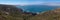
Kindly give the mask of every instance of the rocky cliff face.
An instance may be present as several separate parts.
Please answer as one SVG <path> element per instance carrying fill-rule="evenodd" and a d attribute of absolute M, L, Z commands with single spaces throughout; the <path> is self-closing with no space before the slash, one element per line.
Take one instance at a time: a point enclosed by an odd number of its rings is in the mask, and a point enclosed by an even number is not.
<path fill-rule="evenodd" d="M 22 12 L 22 9 L 18 9 L 16 6 L 12 5 L 6 5 L 0 4 L 0 20 L 14 20 L 14 18 L 12 17 L 20 16 Z"/>
<path fill-rule="evenodd" d="M 14 14 L 12 13 L 17 13 L 18 12 L 19 13 L 23 10 L 21 9 L 16 8 L 16 6 L 10 5 L 0 5 L 0 10 L 3 14 L 3 12 L 7 13 L 7 12 L 11 14 L 11 13 Z"/>
<path fill-rule="evenodd" d="M 6 18 L 6 17 L 10 16 L 8 17 L 13 16 L 18 16 L 19 14 L 19 17 L 22 12 L 22 9 L 15 8 L 17 7 L 13 5 L 6 5 L 0 4 L 0 18 L 1 16 L 0 20 L 4 20 L 3 19 L 5 20 Z M 8 18 L 7 17 L 7 19 L 8 19 Z"/>

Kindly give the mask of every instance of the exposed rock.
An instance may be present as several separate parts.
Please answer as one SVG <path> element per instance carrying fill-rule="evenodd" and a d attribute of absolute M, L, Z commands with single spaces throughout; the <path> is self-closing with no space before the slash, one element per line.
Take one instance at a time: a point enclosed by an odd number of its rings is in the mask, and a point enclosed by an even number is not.
<path fill-rule="evenodd" d="M 22 9 L 18 9 L 16 6 L 12 5 L 6 5 L 0 4 L 0 13 L 1 11 L 4 16 L 4 14 L 8 15 L 12 15 L 10 16 L 15 15 L 21 15 L 22 11 Z"/>

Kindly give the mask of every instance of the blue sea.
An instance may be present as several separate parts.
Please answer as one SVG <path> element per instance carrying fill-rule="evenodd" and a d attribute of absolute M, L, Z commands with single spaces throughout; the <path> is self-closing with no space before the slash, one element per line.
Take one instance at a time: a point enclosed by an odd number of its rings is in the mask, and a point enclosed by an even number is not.
<path fill-rule="evenodd" d="M 23 11 L 32 12 L 41 12 L 49 10 L 53 10 L 53 9 L 57 8 L 57 6 L 53 6 L 41 5 L 28 5 L 24 6 L 16 6 L 19 8 L 23 9 Z"/>

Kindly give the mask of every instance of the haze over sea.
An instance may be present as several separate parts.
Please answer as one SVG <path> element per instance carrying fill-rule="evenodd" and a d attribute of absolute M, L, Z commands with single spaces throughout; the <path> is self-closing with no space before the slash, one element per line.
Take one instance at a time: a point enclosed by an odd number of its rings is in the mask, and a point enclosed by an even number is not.
<path fill-rule="evenodd" d="M 60 6 L 54 6 L 42 5 L 26 5 L 24 6 L 17 6 L 18 8 L 22 8 L 24 10 L 22 11 L 33 12 L 41 12 L 51 10 L 58 8 Z"/>

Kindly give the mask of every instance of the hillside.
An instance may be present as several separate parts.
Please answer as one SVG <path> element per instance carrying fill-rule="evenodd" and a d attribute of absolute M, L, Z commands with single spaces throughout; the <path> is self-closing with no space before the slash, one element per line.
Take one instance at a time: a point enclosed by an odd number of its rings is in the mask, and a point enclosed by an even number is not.
<path fill-rule="evenodd" d="M 15 8 L 17 7 L 13 5 L 6 5 L 0 4 L 0 20 L 16 20 L 13 18 L 18 17 L 20 17 L 22 12 L 22 9 Z"/>
<path fill-rule="evenodd" d="M 60 20 L 60 8 L 58 8 L 54 10 L 50 10 L 37 16 L 32 18 L 34 19 L 32 20 Z"/>

